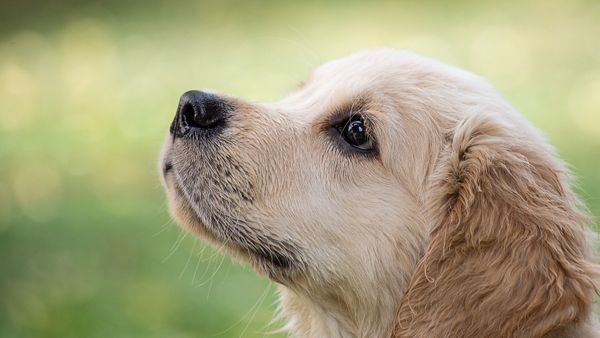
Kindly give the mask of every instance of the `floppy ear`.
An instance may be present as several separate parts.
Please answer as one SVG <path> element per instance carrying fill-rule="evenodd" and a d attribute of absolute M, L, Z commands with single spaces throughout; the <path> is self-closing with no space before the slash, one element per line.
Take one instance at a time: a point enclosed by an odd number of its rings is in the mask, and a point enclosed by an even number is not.
<path fill-rule="evenodd" d="M 467 118 L 459 124 L 449 141 L 431 184 L 431 217 L 434 222 L 429 243 L 401 303 L 393 337 L 539 337 L 588 318 L 595 289 L 594 278 L 598 271 L 595 265 L 587 260 L 589 254 L 585 236 L 587 217 L 579 208 L 579 202 L 570 189 L 561 163 L 541 143 L 516 134 L 492 116 L 476 115 Z"/>

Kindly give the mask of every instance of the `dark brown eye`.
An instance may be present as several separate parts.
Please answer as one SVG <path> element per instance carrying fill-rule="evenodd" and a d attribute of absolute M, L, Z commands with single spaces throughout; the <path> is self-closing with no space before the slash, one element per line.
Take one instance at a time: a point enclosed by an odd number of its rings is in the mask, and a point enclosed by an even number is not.
<path fill-rule="evenodd" d="M 373 149 L 373 144 L 369 136 L 366 131 L 363 120 L 360 116 L 356 116 L 349 120 L 343 128 L 341 128 L 340 132 L 346 142 L 352 146 L 360 150 L 365 151 L 369 151 Z"/>

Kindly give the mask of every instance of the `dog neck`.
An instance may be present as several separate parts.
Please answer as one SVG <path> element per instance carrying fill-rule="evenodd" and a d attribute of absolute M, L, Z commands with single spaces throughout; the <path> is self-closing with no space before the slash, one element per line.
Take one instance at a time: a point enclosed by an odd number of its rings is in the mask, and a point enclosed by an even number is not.
<path fill-rule="evenodd" d="M 339 274 L 329 275 L 329 278 L 308 278 L 298 281 L 288 286 L 280 285 L 280 316 L 289 319 L 285 328 L 294 337 L 390 337 L 397 319 L 397 312 L 401 301 L 419 262 L 423 255 L 427 239 L 427 229 L 422 218 L 414 217 L 406 218 L 406 223 L 398 227 L 403 232 L 392 237 L 395 242 L 380 246 L 380 251 L 369 260 L 370 264 L 358 264 L 354 266 L 347 266 L 345 271 L 353 271 L 343 275 Z M 366 258 L 372 248 L 364 248 L 358 256 Z M 396 229 L 389 229 L 388 233 L 392 233 Z M 415 210 L 412 215 L 420 215 Z"/>
<path fill-rule="evenodd" d="M 402 296 L 393 293 L 401 293 L 401 290 L 393 291 L 385 288 L 373 289 L 370 295 L 358 298 L 354 296 L 350 297 L 355 299 L 339 299 L 339 295 L 319 296 L 305 294 L 301 292 L 294 291 L 284 286 L 279 287 L 281 301 L 279 314 L 289 319 L 284 329 L 294 337 L 390 337 L 392 331 L 399 301 Z"/>

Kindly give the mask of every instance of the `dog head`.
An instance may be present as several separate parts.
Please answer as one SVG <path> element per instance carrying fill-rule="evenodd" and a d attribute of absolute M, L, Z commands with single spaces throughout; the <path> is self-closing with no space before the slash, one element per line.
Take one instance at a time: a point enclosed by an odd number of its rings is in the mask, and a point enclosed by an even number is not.
<path fill-rule="evenodd" d="M 413 86 L 401 86 L 406 81 L 425 84 L 435 80 L 419 73 L 409 64 L 392 64 L 399 61 L 407 63 L 411 57 L 403 58 L 395 53 L 378 52 L 360 54 L 321 66 L 293 93 L 279 102 L 264 104 L 207 92 L 191 91 L 183 95 L 164 147 L 161 163 L 172 212 L 181 223 L 251 264 L 259 271 L 286 285 L 305 281 L 334 282 L 353 275 L 378 275 L 382 263 L 398 259 L 413 265 L 427 232 L 419 213 L 428 173 L 431 169 L 437 141 L 423 137 L 424 132 L 433 134 L 437 124 L 418 107 L 432 109 L 415 94 Z M 407 109 L 406 114 L 398 114 L 400 109 Z M 363 271 L 372 267 L 378 271 Z"/>
<path fill-rule="evenodd" d="M 568 187 L 566 173 L 538 132 L 506 103 L 485 81 L 474 75 L 404 51 L 378 50 L 362 52 L 319 66 L 300 87 L 276 103 L 259 103 L 210 92 L 190 91 L 181 96 L 177 112 L 163 146 L 160 167 L 172 214 L 182 225 L 285 286 L 282 292 L 294 299 L 285 304 L 290 312 L 302 312 L 302 304 L 311 303 L 326 313 L 337 313 L 337 320 L 356 334 L 372 332 L 391 334 L 394 323 L 397 336 L 418 336 L 433 332 L 453 332 L 463 336 L 523 332 L 537 335 L 583 316 L 593 288 L 582 226 L 585 222 Z M 554 311 L 540 306 L 526 312 L 539 284 L 547 285 Z M 506 318 L 493 326 L 472 316 L 504 305 Z M 315 335 L 314 329 L 297 324 L 296 331 Z M 528 314 L 518 321 L 513 314 L 520 309 Z M 540 326 L 538 313 L 545 317 L 555 315 Z M 458 323 L 451 318 L 457 311 L 463 314 Z M 369 309 L 369 316 L 359 309 Z"/>

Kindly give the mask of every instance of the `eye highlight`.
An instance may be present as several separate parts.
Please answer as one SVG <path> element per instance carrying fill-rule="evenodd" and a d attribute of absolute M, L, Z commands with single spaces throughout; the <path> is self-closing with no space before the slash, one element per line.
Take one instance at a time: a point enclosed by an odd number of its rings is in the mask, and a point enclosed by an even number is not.
<path fill-rule="evenodd" d="M 360 115 L 355 115 L 342 127 L 338 127 L 338 131 L 346 142 L 350 145 L 358 150 L 363 151 L 369 151 L 373 150 L 373 143 L 367 131 L 363 120 Z"/>

